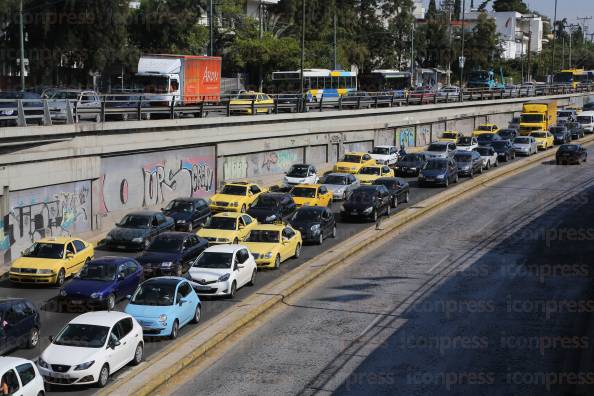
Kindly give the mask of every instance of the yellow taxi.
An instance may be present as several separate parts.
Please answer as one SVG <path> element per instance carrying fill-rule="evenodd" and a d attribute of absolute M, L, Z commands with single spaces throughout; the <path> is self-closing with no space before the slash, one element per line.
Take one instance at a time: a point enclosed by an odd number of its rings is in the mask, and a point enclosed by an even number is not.
<path fill-rule="evenodd" d="M 247 214 L 238 212 L 226 212 L 213 215 L 210 219 L 196 234 L 200 237 L 207 239 L 210 245 L 219 244 L 236 244 L 246 239 L 250 232 L 257 224 L 257 220 Z"/>
<path fill-rule="evenodd" d="M 326 207 L 332 202 L 333 193 L 326 188 L 328 187 L 318 184 L 299 184 L 291 189 L 290 193 L 297 207 L 306 206 L 321 206 Z"/>
<path fill-rule="evenodd" d="M 377 179 L 383 177 L 395 177 L 394 171 L 385 165 L 377 165 L 373 166 L 366 166 L 360 169 L 359 173 L 355 174 L 355 177 L 359 180 L 361 184 L 371 184 Z"/>
<path fill-rule="evenodd" d="M 528 135 L 535 138 L 538 150 L 546 150 L 550 148 L 554 147 L 554 136 L 548 131 L 533 131 Z"/>
<path fill-rule="evenodd" d="M 499 129 L 496 124 L 484 123 L 486 124 L 481 124 L 473 131 L 472 136 L 477 137 L 482 134 L 487 133 L 496 133 L 500 130 Z"/>
<path fill-rule="evenodd" d="M 445 142 L 458 143 L 462 135 L 459 131 L 451 130 L 447 130 L 449 131 L 444 131 L 442 135 L 438 140 L 438 141 Z"/>
<path fill-rule="evenodd" d="M 302 237 L 300 232 L 289 225 L 279 223 L 277 224 L 259 224 L 253 229 L 244 244 L 248 247 L 254 258 L 258 267 L 274 268 L 278 269 L 281 263 L 292 257 L 297 258 L 300 256 L 302 244 Z"/>
<path fill-rule="evenodd" d="M 62 286 L 66 278 L 74 275 L 78 273 L 88 261 L 92 260 L 94 253 L 94 248 L 92 244 L 78 238 L 68 237 L 57 237 L 53 238 L 45 238 L 36 242 L 22 253 L 22 256 L 14 261 L 9 271 L 9 281 L 16 283 L 29 283 L 44 284 Z"/>
<path fill-rule="evenodd" d="M 334 165 L 333 172 L 348 173 L 354 174 L 358 173 L 361 168 L 365 166 L 369 166 L 378 164 L 374 160 L 369 153 L 359 152 L 350 152 L 346 153 L 342 160 L 338 162 Z"/>
<path fill-rule="evenodd" d="M 252 114 L 252 102 L 256 106 L 255 111 L 257 113 L 270 113 L 274 105 L 273 99 L 268 95 L 261 92 L 247 91 L 238 95 L 230 100 L 231 113 L 244 114 Z M 234 106 L 241 106 L 235 109 Z"/>
<path fill-rule="evenodd" d="M 209 207 L 212 213 L 223 212 L 238 212 L 245 213 L 261 193 L 266 191 L 256 184 L 244 182 L 237 182 L 233 183 L 226 183 L 220 192 L 210 197 L 210 202 Z"/>

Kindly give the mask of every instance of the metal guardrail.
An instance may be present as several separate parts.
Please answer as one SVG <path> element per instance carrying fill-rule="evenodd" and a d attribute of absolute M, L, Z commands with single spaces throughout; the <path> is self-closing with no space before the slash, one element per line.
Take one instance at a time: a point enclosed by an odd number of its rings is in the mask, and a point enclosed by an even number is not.
<path fill-rule="evenodd" d="M 196 98 L 151 94 L 133 95 L 139 99 L 131 100 L 128 95 L 118 95 L 112 94 L 100 96 L 99 101 L 85 102 L 76 100 L 28 99 L 0 99 L 0 126 L 52 125 L 59 123 L 71 124 L 86 120 L 97 122 L 137 120 L 147 120 L 153 118 L 173 119 L 192 116 L 198 118 L 206 117 L 212 114 L 228 117 L 238 115 L 276 114 L 286 112 L 304 112 L 420 105 L 434 103 L 443 103 L 514 98 L 526 98 L 551 95 L 594 92 L 594 85 L 582 85 L 575 88 L 565 85 L 548 85 L 529 87 L 517 87 L 502 89 L 465 89 L 459 93 L 422 92 L 412 91 L 399 95 L 388 92 L 360 93 L 317 100 L 308 101 L 306 95 L 269 95 L 272 99 L 272 103 L 260 103 L 256 100 L 240 100 L 241 103 L 232 103 L 238 99 L 230 96 L 221 98 L 216 102 L 200 101 Z"/>

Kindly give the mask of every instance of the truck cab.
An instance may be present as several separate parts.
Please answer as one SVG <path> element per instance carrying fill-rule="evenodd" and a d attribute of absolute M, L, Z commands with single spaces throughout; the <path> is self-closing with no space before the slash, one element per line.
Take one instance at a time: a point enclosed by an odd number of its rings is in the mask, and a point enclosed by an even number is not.
<path fill-rule="evenodd" d="M 520 118 L 520 136 L 529 136 L 531 132 L 536 131 L 549 130 L 550 127 L 556 124 L 557 120 L 557 102 L 553 100 L 547 101 L 534 101 L 523 104 L 523 109 Z"/>

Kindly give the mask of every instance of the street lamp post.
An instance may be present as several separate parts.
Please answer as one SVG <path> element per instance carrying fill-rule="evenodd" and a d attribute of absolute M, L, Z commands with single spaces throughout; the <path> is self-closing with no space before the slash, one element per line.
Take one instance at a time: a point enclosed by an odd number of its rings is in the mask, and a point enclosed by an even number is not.
<path fill-rule="evenodd" d="M 465 58 L 464 57 L 465 34 L 465 0 L 463 0 L 462 6 L 461 35 L 461 53 L 459 67 L 460 65 L 460 82 L 459 80 L 460 93 L 461 91 L 462 93 L 464 69 Z M 463 96 L 461 92 L 461 99 L 462 101 Z"/>
<path fill-rule="evenodd" d="M 20 35 L 20 67 L 21 87 L 21 91 L 25 91 L 26 86 L 25 85 L 25 69 L 24 42 L 24 38 L 23 5 L 23 0 L 21 0 L 20 3 L 19 15 Z"/>
<path fill-rule="evenodd" d="M 305 0 L 302 0 L 302 14 L 301 49 L 301 62 L 300 79 L 301 93 L 303 96 L 304 92 L 304 69 L 305 47 L 305 13 L 306 9 L 305 4 Z"/>

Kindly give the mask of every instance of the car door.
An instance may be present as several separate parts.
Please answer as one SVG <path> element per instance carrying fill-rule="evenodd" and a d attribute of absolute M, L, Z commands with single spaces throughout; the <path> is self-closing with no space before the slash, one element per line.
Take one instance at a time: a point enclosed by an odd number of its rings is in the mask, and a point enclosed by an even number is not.
<path fill-rule="evenodd" d="M 295 242 L 294 238 L 296 234 L 289 227 L 285 227 L 282 231 L 281 235 L 282 235 L 281 258 L 285 260 L 292 256 L 295 250 L 294 242 Z"/>
<path fill-rule="evenodd" d="M 206 201 L 202 199 L 200 199 L 194 202 L 194 210 L 193 227 L 197 227 L 202 226 L 210 214 L 210 210 Z"/>
<path fill-rule="evenodd" d="M 17 301 L 10 304 L 7 310 L 2 323 L 7 341 L 7 347 L 12 348 L 18 347 L 27 336 L 31 330 L 29 322 L 25 312 L 26 308 L 25 303 Z"/>
<path fill-rule="evenodd" d="M 2 374 L 0 382 L 2 384 L 6 384 L 8 392 L 5 394 L 10 395 L 22 395 L 22 391 L 18 377 L 16 373 L 13 368 L 11 368 L 1 373 Z"/>
<path fill-rule="evenodd" d="M 111 374 L 132 360 L 137 342 L 133 342 L 138 338 L 132 333 L 133 323 L 131 318 L 123 318 L 115 324 L 113 329 L 114 333 L 112 333 L 118 337 L 119 346 L 118 344 L 113 351 L 115 356 L 115 366 L 110 367 L 118 367 L 115 369 L 110 369 Z"/>
<path fill-rule="evenodd" d="M 288 219 L 292 216 L 296 209 L 296 205 L 292 197 L 288 197 L 284 199 L 283 199 L 281 203 L 282 216 L 282 220 L 284 221 L 288 221 Z"/>
<path fill-rule="evenodd" d="M 143 279 L 143 271 L 141 266 L 137 262 L 133 261 L 128 261 L 125 266 L 125 278 L 124 283 L 125 293 L 121 297 L 132 294 Z"/>
<path fill-rule="evenodd" d="M 332 197 L 332 193 L 328 191 L 328 190 L 324 185 L 320 186 L 318 191 L 319 195 L 319 198 L 321 206 L 327 206 L 330 204 Z"/>
<path fill-rule="evenodd" d="M 127 342 L 124 346 L 122 338 L 123 330 L 120 322 L 116 322 L 116 323 L 111 330 L 108 337 L 108 345 L 106 351 L 106 360 L 110 367 L 110 373 L 113 373 L 121 368 L 127 363 L 128 347 Z"/>
<path fill-rule="evenodd" d="M 66 276 L 70 276 L 72 274 L 76 273 L 79 265 L 79 258 L 77 257 L 76 250 L 72 242 L 68 242 L 65 246 L 65 251 L 64 255 L 66 271 Z"/>
<path fill-rule="evenodd" d="M 327 207 L 322 214 L 322 228 L 325 236 L 326 235 L 331 235 L 333 230 L 334 225 L 333 216 L 332 212 Z"/>
<path fill-rule="evenodd" d="M 161 213 L 156 213 L 156 217 L 158 224 L 158 233 L 161 233 L 171 229 L 173 229 L 174 224 L 168 221 L 166 217 Z"/>
<path fill-rule="evenodd" d="M 36 371 L 31 363 L 27 362 L 26 363 L 20 364 L 15 367 L 17 373 L 20 380 L 21 391 L 17 394 L 24 396 L 39 396 L 38 391 L 39 391 L 36 379 L 37 375 Z"/>
<path fill-rule="evenodd" d="M 192 289 L 189 283 L 186 280 L 179 282 L 176 294 L 178 298 L 176 302 L 178 305 L 180 313 L 180 325 L 183 325 L 189 322 L 192 318 L 194 314 L 195 310 L 195 306 L 192 302 L 190 298 L 190 294 Z"/>
<path fill-rule="evenodd" d="M 235 266 L 234 271 L 236 271 L 237 287 L 241 287 L 248 283 L 251 278 L 251 273 L 250 269 L 246 265 L 246 261 L 248 260 L 249 256 L 247 249 L 241 249 L 236 252 L 236 255 L 234 264 Z"/>
<path fill-rule="evenodd" d="M 249 234 L 250 230 L 249 224 L 248 222 L 249 220 L 246 215 L 243 215 L 238 218 L 238 237 L 240 241 L 242 241 L 246 239 Z"/>
<path fill-rule="evenodd" d="M 89 258 L 89 250 L 81 240 L 74 239 L 72 242 L 76 251 L 75 254 L 75 261 L 77 262 L 75 270 L 77 274 L 83 267 L 85 263 L 87 258 Z"/>

